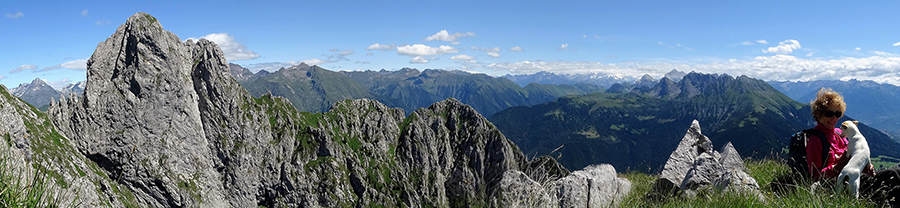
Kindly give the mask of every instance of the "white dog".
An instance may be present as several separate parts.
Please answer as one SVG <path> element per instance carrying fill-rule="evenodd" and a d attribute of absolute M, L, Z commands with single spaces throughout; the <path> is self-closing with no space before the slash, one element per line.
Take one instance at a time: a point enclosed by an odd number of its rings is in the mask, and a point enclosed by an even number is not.
<path fill-rule="evenodd" d="M 858 192 L 860 184 L 861 171 L 863 171 L 870 162 L 870 152 L 869 147 L 865 138 L 859 131 L 857 126 L 858 122 L 856 121 L 846 121 L 841 124 L 842 136 L 846 137 L 849 141 L 849 145 L 846 154 L 850 154 L 851 157 L 848 163 L 842 170 L 837 179 L 837 191 L 843 191 L 847 188 L 844 187 L 845 183 L 849 184 L 850 191 L 857 199 L 859 195 Z"/>

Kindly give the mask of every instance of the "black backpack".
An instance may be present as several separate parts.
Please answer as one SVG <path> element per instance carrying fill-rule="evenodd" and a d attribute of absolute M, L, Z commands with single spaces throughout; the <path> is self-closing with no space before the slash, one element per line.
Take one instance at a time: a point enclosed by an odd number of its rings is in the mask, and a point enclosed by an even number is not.
<path fill-rule="evenodd" d="M 823 132 L 813 129 L 807 129 L 800 132 L 795 133 L 791 138 L 789 152 L 790 156 L 788 164 L 791 168 L 793 173 L 796 174 L 805 179 L 811 178 L 809 172 L 809 166 L 807 162 L 807 156 L 806 147 L 810 135 L 816 135 L 821 141 L 823 149 L 821 152 L 822 156 L 822 160 L 819 167 L 825 167 L 828 157 L 830 144 L 826 138 Z"/>

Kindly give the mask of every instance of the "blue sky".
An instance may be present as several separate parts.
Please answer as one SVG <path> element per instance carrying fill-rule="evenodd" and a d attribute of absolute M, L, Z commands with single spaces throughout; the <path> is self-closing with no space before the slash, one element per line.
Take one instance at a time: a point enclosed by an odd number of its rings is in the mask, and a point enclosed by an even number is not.
<path fill-rule="evenodd" d="M 85 79 L 86 62 L 98 44 L 114 33 L 116 28 L 135 12 L 146 12 L 156 17 L 166 30 L 172 31 L 182 39 L 207 38 L 219 44 L 230 61 L 255 70 L 272 70 L 304 62 L 333 70 L 396 70 L 406 67 L 422 69 L 456 69 L 493 75 L 534 73 L 540 71 L 560 73 L 596 73 L 626 77 L 648 74 L 658 77 L 671 70 L 745 75 L 766 80 L 785 80 L 854 79 L 900 84 L 900 14 L 900 2 L 798 1 L 574 1 L 562 2 L 540 1 L 392 1 L 388 2 L 372 1 L 250 2 L 236 1 L 128 1 L 124 2 L 14 1 L 0 3 L 0 75 L 0 83 L 11 88 L 40 77 L 58 88 Z"/>

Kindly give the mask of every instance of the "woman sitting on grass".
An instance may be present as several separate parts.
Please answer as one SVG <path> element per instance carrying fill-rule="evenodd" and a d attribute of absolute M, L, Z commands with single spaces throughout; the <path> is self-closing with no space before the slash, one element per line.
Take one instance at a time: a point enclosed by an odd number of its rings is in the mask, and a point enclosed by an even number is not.
<path fill-rule="evenodd" d="M 827 88 L 822 88 L 817 94 L 817 98 L 811 102 L 812 114 L 818 124 L 814 129 L 820 131 L 825 138 L 821 138 L 814 134 L 810 135 L 806 146 L 807 160 L 809 175 L 814 181 L 824 181 L 832 184 L 850 159 L 850 154 L 846 154 L 848 146 L 848 139 L 841 137 L 841 129 L 835 128 L 846 109 L 846 105 L 839 93 Z M 900 207 L 900 187 L 900 169 L 895 168 L 875 171 L 872 164 L 868 164 L 863 171 L 860 190 L 861 194 L 878 202 L 883 201 L 889 202 L 892 207 Z M 823 144 L 820 139 L 826 139 L 831 146 L 826 148 L 829 152 L 827 160 L 824 166 L 820 168 L 822 159 Z"/>

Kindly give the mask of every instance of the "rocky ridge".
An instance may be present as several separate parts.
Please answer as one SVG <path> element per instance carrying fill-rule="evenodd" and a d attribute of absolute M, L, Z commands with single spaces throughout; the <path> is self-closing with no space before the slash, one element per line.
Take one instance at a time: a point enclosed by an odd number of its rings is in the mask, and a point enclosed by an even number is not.
<path fill-rule="evenodd" d="M 420 109 L 405 117 L 402 109 L 388 107 L 376 101 L 364 99 L 338 101 L 325 113 L 298 112 L 287 99 L 269 95 L 253 98 L 231 75 L 222 51 L 212 42 L 205 40 L 183 42 L 174 34 L 164 30 L 155 18 L 145 13 L 136 13 L 109 38 L 100 44 L 88 63 L 87 82 L 83 96 L 61 100 L 51 105 L 46 125 L 53 124 L 72 148 L 98 167 L 97 174 L 115 182 L 104 187 L 122 187 L 128 191 L 123 201 L 154 207 L 295 207 L 343 207 L 356 206 L 423 207 L 451 207 L 484 206 L 521 193 L 502 188 L 505 179 L 517 178 L 525 182 L 541 176 L 543 184 L 573 188 L 543 189 L 539 191 L 556 197 L 564 207 L 575 192 L 615 199 L 623 194 L 599 194 L 601 186 L 583 185 L 603 181 L 618 185 L 617 193 L 627 192 L 628 180 L 616 178 L 612 166 L 600 166 L 570 173 L 549 156 L 528 162 L 519 149 L 473 108 L 454 99 L 448 99 Z M 97 195 L 119 196 L 107 189 Z M 598 198 L 590 203 L 609 204 Z M 112 207 L 123 203 L 112 200 Z"/>

